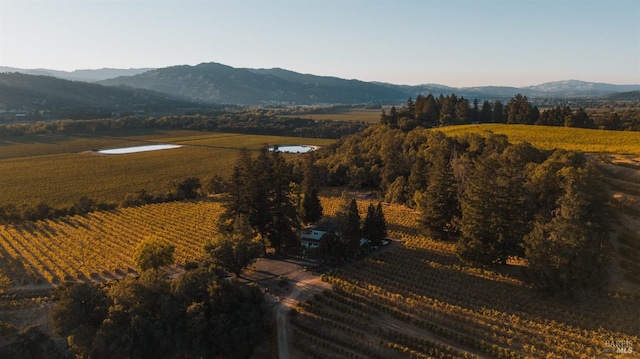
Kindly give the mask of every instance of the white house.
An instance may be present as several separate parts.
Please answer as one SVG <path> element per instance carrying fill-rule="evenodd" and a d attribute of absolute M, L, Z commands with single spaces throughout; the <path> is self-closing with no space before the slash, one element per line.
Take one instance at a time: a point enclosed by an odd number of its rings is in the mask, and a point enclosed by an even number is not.
<path fill-rule="evenodd" d="M 322 223 L 311 225 L 304 228 L 300 230 L 301 247 L 308 249 L 317 249 L 320 245 L 320 241 L 323 235 L 335 228 L 335 224 L 332 222 L 322 222 Z"/>

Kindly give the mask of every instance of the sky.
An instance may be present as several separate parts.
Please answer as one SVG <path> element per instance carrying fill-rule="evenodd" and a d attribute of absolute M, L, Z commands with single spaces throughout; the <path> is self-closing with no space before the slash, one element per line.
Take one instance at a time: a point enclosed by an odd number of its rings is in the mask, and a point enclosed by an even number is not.
<path fill-rule="evenodd" d="M 69 71 L 77 69 L 166 67 L 177 65 L 216 62 L 235 67 L 262 68 L 282 68 L 302 73 L 410 85 L 435 83 L 458 87 L 491 85 L 502 86 L 524 86 L 569 79 L 620 84 L 640 84 L 640 0 L 293 0 L 0 0 L 0 66 L 24 68 L 44 68 Z"/>

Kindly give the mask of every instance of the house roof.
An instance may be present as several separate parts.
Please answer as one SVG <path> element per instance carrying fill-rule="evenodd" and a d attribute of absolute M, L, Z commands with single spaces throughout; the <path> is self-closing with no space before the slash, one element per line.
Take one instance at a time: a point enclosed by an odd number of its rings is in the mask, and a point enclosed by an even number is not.
<path fill-rule="evenodd" d="M 314 229 L 312 230 L 327 232 L 331 230 L 335 230 L 336 226 L 336 223 L 332 221 L 324 221 L 314 225 L 309 229 Z"/>

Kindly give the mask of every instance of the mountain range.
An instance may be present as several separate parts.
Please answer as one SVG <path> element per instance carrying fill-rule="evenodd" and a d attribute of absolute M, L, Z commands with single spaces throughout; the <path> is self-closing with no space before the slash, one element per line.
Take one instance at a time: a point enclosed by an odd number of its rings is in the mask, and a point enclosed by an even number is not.
<path fill-rule="evenodd" d="M 92 83 L 66 80 L 48 76 L 13 73 L 0 73 L 0 113 L 4 119 L 16 114 L 22 114 L 28 120 L 67 118 L 80 119 L 110 117 L 115 114 L 120 115 L 135 113 L 151 114 L 156 113 L 166 114 L 186 108 L 193 108 L 201 105 L 182 99 L 177 99 L 169 95 L 147 90 L 122 87 L 110 87 Z"/>
<path fill-rule="evenodd" d="M 487 100 L 508 99 L 519 93 L 531 98 L 570 97 L 603 97 L 622 92 L 630 92 L 626 97 L 637 98 L 635 91 L 640 90 L 640 85 L 618 85 L 578 81 L 574 80 L 551 82 L 533 86 L 519 87 L 493 86 L 471 87 L 453 87 L 437 84 L 428 84 L 412 86 L 344 79 L 335 77 L 303 74 L 279 68 L 267 69 L 238 68 L 211 62 L 192 66 L 184 65 L 155 69 L 116 69 L 82 70 L 70 72 L 42 69 L 28 70 L 0 67 L 0 72 L 19 72 L 51 76 L 73 80 L 89 81 L 109 87 L 120 86 L 157 92 L 174 99 L 179 99 L 193 103 L 208 104 L 233 104 L 246 105 L 291 104 L 382 103 L 395 103 L 404 102 L 409 97 L 431 93 L 435 95 L 452 93 L 471 99 Z"/>
<path fill-rule="evenodd" d="M 94 82 L 122 76 L 133 76 L 153 69 L 151 68 L 141 68 L 123 69 L 105 68 L 92 70 L 90 69 L 82 70 L 66 71 L 46 69 L 25 69 L 1 66 L 0 67 L 0 73 L 10 72 L 14 72 L 33 75 L 37 75 L 50 76 L 62 79 L 75 81 Z"/>

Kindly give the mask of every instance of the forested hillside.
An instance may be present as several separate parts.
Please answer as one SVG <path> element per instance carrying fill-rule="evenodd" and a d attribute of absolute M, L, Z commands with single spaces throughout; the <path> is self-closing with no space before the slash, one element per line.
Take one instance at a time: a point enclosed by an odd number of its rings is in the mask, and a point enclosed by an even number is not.
<path fill-rule="evenodd" d="M 190 108 L 200 106 L 192 101 L 180 100 L 168 95 L 146 90 L 120 87 L 110 87 L 82 82 L 65 80 L 47 76 L 39 76 L 16 73 L 0 73 L 0 110 L 9 111 L 12 116 L 18 113 L 24 116 L 17 119 L 32 121 L 54 119 L 84 119 L 109 117 L 142 112 L 147 114 L 156 113 L 169 113 L 185 108 Z M 13 121 L 17 118 L 7 118 Z"/>

